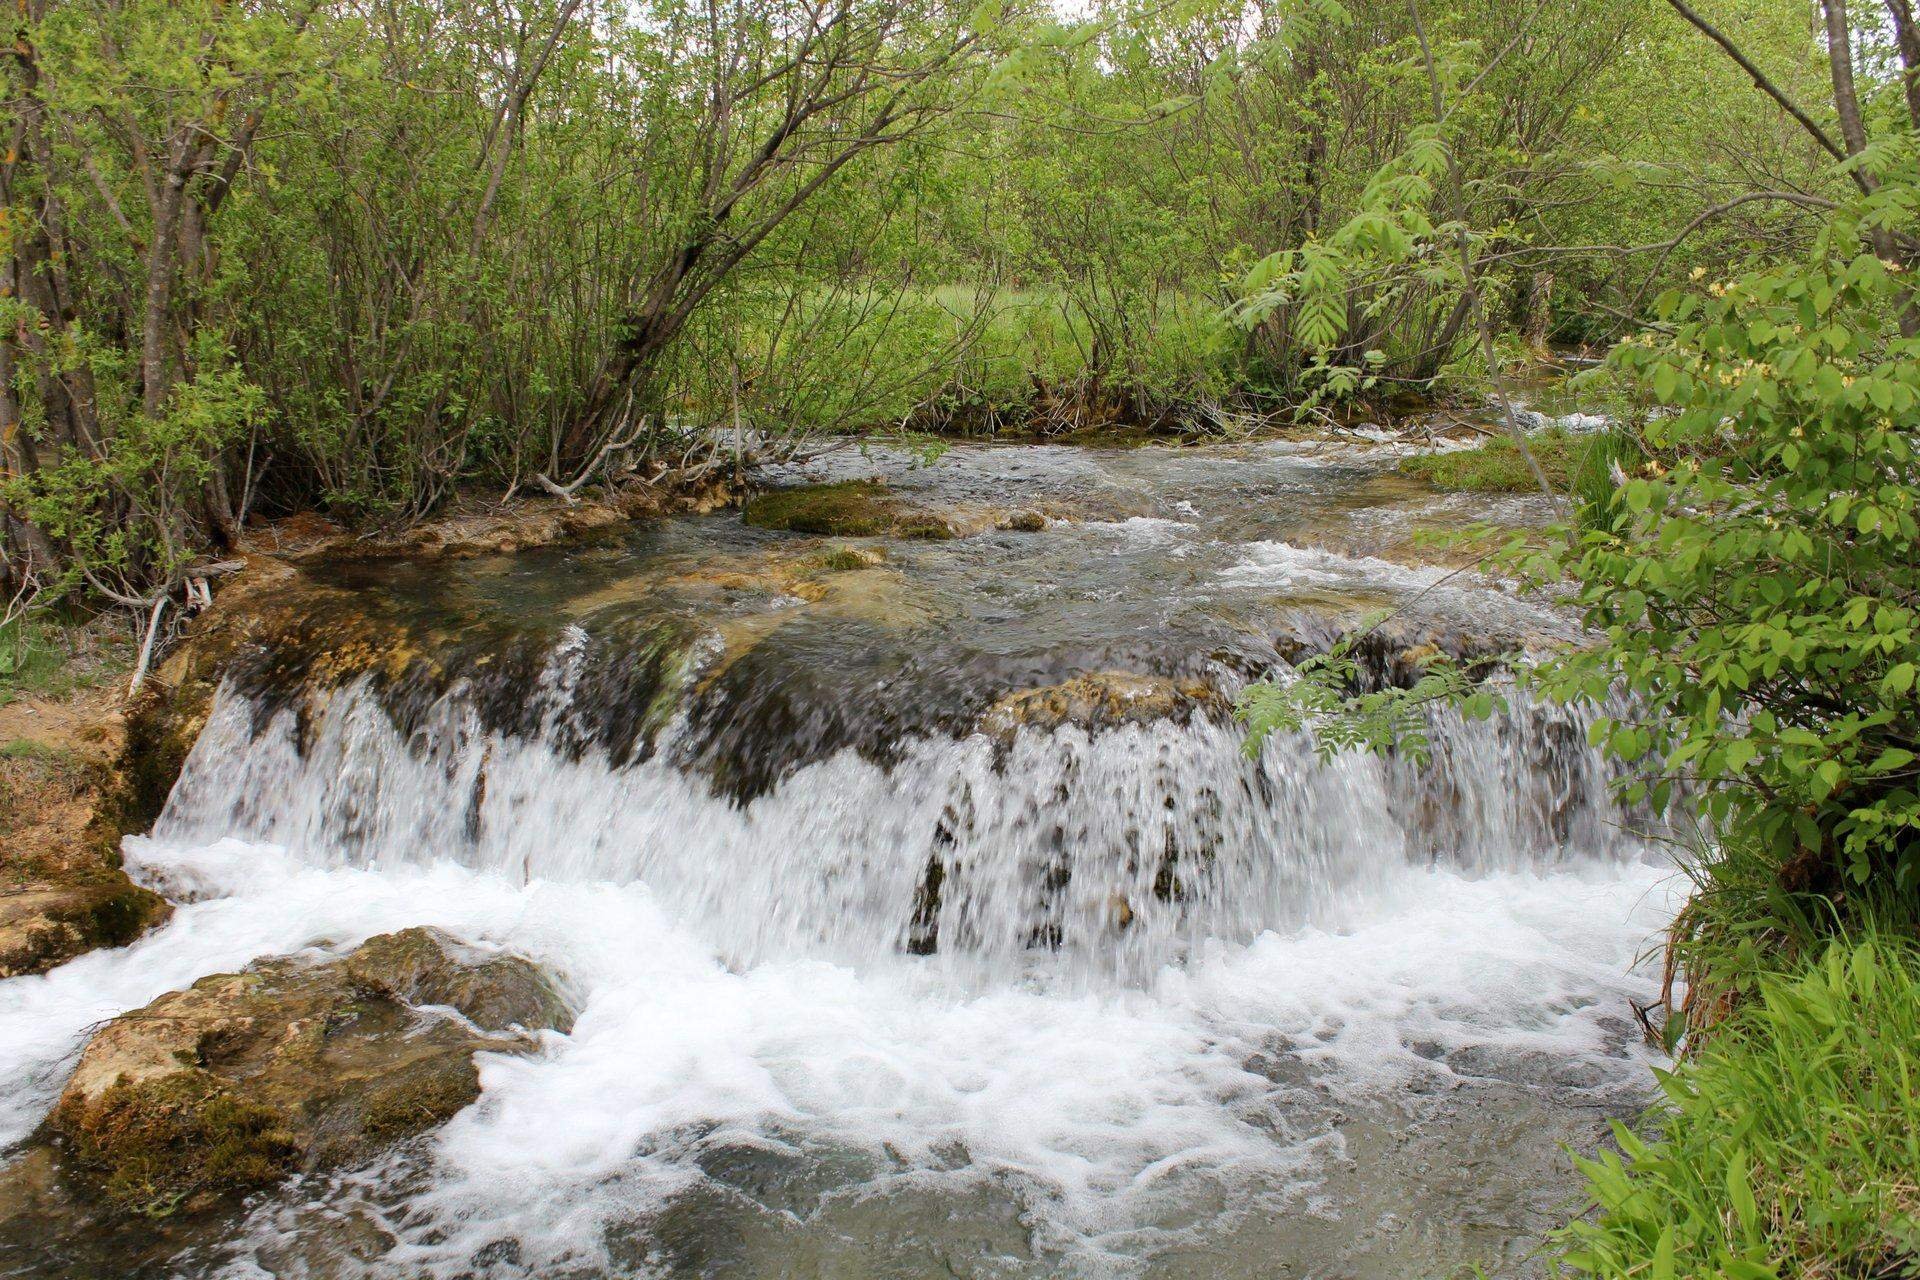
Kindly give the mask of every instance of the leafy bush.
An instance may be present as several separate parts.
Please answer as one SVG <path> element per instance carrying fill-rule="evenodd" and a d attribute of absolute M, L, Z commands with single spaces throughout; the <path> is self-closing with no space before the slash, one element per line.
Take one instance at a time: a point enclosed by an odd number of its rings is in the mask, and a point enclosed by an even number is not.
<path fill-rule="evenodd" d="M 1764 850 L 1788 892 L 1831 896 L 1871 884 L 1910 894 L 1920 884 L 1920 703 L 1914 695 L 1920 658 L 1920 461 L 1920 339 L 1901 335 L 1898 320 L 1913 298 L 1901 272 L 1861 252 L 1859 221 L 1840 217 L 1811 261 L 1662 299 L 1662 329 L 1623 343 L 1612 359 L 1625 378 L 1671 409 L 1646 421 L 1643 440 L 1653 459 L 1616 485 L 1587 472 L 1579 521 L 1557 547 L 1513 537 L 1499 560 L 1542 586 L 1570 583 L 1594 643 L 1541 664 L 1530 677 L 1550 697 L 1599 703 L 1623 687 L 1639 711 L 1594 721 L 1594 741 L 1637 768 L 1627 796 L 1665 808 L 1683 782 L 1700 801 L 1710 824 Z M 1360 700 L 1336 671 L 1323 670 L 1280 691 L 1255 687 L 1247 703 L 1259 726 L 1296 723 L 1327 729 L 1344 715 L 1379 722 L 1383 708 Z M 1291 700 L 1300 714 L 1276 712 L 1275 699 Z M 1380 745 L 1372 734 L 1345 735 L 1361 745 Z"/>
<path fill-rule="evenodd" d="M 1883 877 L 1902 893 L 1920 884 L 1920 705 L 1913 696 L 1920 663 L 1920 467 L 1914 456 L 1920 417 L 1920 341 L 1899 335 L 1896 318 L 1911 299 L 1904 281 L 1873 255 L 1842 252 L 1663 301 L 1669 331 L 1622 344 L 1615 364 L 1677 411 L 1648 422 L 1645 439 L 1666 464 L 1627 480 L 1568 549 L 1529 557 L 1537 574 L 1578 582 L 1578 601 L 1600 642 L 1545 668 L 1544 683 L 1561 697 L 1596 697 L 1623 681 L 1647 709 L 1637 719 L 1600 721 L 1593 732 L 1618 756 L 1651 764 L 1643 789 L 1664 800 L 1677 778 L 1696 783 L 1710 819 L 1771 849 L 1790 888 L 1829 894 Z M 1831 244 L 1858 245 L 1857 226 L 1840 221 Z"/>
<path fill-rule="evenodd" d="M 153 417 L 130 411 L 114 424 L 114 432 L 92 448 L 69 447 L 39 469 L 0 478 L 0 503 L 62 545 L 68 552 L 60 575 L 42 586 L 49 602 L 79 588 L 87 577 L 163 580 L 200 550 L 201 538 L 193 532 L 202 493 L 221 451 L 265 419 L 265 394 L 234 369 L 204 370 L 191 381 L 176 383 L 162 413 Z"/>

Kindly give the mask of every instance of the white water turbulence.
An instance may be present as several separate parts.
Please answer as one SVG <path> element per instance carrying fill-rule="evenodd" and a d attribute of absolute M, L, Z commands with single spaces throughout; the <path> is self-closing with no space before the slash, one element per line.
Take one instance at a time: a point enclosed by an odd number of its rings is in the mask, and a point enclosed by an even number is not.
<path fill-rule="evenodd" d="M 1603 865 L 1637 853 L 1579 712 L 1534 707 L 1513 693 L 1514 713 L 1482 723 L 1436 715 L 1433 763 L 1419 768 L 1356 754 L 1320 761 L 1305 737 L 1277 738 L 1250 759 L 1240 726 L 1205 714 L 1091 732 L 1078 726 L 911 741 L 888 768 L 846 751 L 802 768 L 743 807 L 715 797 L 703 777 L 674 766 L 669 748 L 624 769 L 591 752 L 571 760 L 550 745 L 573 710 L 569 676 L 587 639 L 570 628 L 538 683 L 542 733 L 524 738 L 487 731 L 456 688 L 404 739 L 365 684 L 348 685 L 264 720 L 245 700 L 224 692 L 190 757 L 155 839 L 177 848 L 233 837 L 289 848 L 310 865 L 383 869 L 453 863 L 511 882 L 640 882 L 733 965 L 806 958 L 863 966 L 905 951 L 936 952 L 975 982 L 1024 977 L 1043 950 L 1045 975 L 1143 980 L 1207 942 L 1248 943 L 1265 931 L 1331 918 L 1411 866 L 1433 863 L 1459 870 L 1530 870 L 1577 856 Z"/>

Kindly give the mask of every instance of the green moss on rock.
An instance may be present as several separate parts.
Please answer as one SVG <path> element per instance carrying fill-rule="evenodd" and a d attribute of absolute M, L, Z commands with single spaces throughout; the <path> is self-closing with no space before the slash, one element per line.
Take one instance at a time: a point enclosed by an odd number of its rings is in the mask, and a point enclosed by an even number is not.
<path fill-rule="evenodd" d="M 760 494 L 747 503 L 743 515 L 745 522 L 756 527 L 829 536 L 875 536 L 893 531 L 898 511 L 884 486 L 872 481 L 858 480 L 777 490 Z"/>
<path fill-rule="evenodd" d="M 883 484 L 865 479 L 775 490 L 760 494 L 747 503 L 743 513 L 744 522 L 755 527 L 832 537 L 863 537 L 886 536 L 930 540 L 953 539 L 959 533 L 952 521 L 938 513 L 918 510 L 901 503 Z"/>
<path fill-rule="evenodd" d="M 302 1153 L 288 1116 L 276 1108 L 235 1097 L 206 1071 L 188 1070 L 142 1082 L 118 1081 L 92 1102 L 75 1097 L 64 1098 L 52 1122 L 72 1142 L 73 1158 L 84 1171 L 99 1176 L 104 1194 L 124 1209 L 153 1216 L 171 1214 L 192 1194 L 244 1189 L 274 1180 L 295 1168 Z"/>
<path fill-rule="evenodd" d="M 171 914 L 171 905 L 158 895 L 131 882 L 122 871 L 104 867 L 81 878 L 61 882 L 15 886 L 0 894 L 0 978 L 42 973 L 88 951 L 101 947 L 126 945 Z"/>
<path fill-rule="evenodd" d="M 413 929 L 373 939 L 346 957 L 317 963 L 297 957 L 274 960 L 240 973 L 212 975 L 105 1025 L 88 1044 L 53 1114 L 49 1128 L 65 1140 L 72 1171 L 122 1211 L 159 1216 L 200 1206 L 296 1172 L 331 1167 L 444 1121 L 480 1094 L 475 1052 L 529 1050 L 528 1029 L 567 1026 L 571 1015 L 547 977 L 522 958 L 466 947 L 434 929 Z"/>
<path fill-rule="evenodd" d="M 830 548 L 820 555 L 819 562 L 822 568 L 837 572 L 854 571 L 878 567 L 885 563 L 886 557 L 882 548 L 843 545 Z"/>

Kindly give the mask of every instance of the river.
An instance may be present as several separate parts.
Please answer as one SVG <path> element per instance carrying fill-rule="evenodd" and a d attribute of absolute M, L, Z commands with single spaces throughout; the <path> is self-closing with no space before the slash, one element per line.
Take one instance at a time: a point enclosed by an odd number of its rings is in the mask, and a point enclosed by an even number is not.
<path fill-rule="evenodd" d="M 1540 500 L 1438 494 L 1396 473 L 1385 443 L 1261 441 L 1173 449 L 960 444 L 937 456 L 851 447 L 767 473 L 773 485 L 874 476 L 928 508 L 1037 512 L 1047 527 L 945 540 L 866 538 L 854 568 L 820 571 L 821 539 L 748 527 L 736 513 L 668 519 L 560 549 L 428 564 L 335 563 L 311 575 L 407 643 L 411 664 L 333 675 L 323 652 L 264 654 L 234 671 L 157 827 L 126 846 L 134 874 L 182 903 L 171 923 L 136 944 L 0 985 L 0 1142 L 22 1139 L 45 1113 L 88 1026 L 211 972 L 421 923 L 532 957 L 561 979 L 579 1017 L 532 1056 L 486 1058 L 481 1099 L 441 1129 L 367 1166 L 275 1189 L 153 1272 L 202 1276 L 1363 1277 L 1538 1273 L 1532 1251 L 1578 1196 L 1564 1144 L 1587 1150 L 1648 1101 L 1651 1061 L 1629 1007 L 1658 986 L 1643 958 L 1676 904 L 1672 863 L 1610 797 L 1608 765 L 1585 744 L 1586 713 L 1526 701 L 1482 723 L 1434 712 L 1431 762 L 1318 756 L 1305 738 L 1283 735 L 1252 754 L 1227 708 L 1237 689 L 1381 610 L 1396 610 L 1367 661 L 1381 679 L 1427 644 L 1469 653 L 1548 647 L 1573 635 L 1561 612 L 1469 571 L 1422 536 L 1478 523 L 1537 528 L 1549 517 Z"/>

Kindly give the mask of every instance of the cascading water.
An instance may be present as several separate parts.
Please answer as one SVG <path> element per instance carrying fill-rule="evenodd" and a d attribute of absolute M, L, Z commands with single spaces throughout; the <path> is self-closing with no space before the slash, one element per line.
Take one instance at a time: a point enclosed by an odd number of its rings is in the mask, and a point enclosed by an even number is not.
<path fill-rule="evenodd" d="M 1077 969 L 1141 979 L 1206 940 L 1245 943 L 1267 929 L 1296 927 L 1378 889 L 1381 877 L 1409 864 L 1433 863 L 1463 871 L 1524 871 L 1566 858 L 1618 859 L 1635 849 L 1577 713 L 1514 699 L 1512 712 L 1484 723 L 1437 715 L 1434 760 L 1418 768 L 1354 754 L 1322 762 L 1303 737 L 1281 737 L 1249 758 L 1242 728 L 1213 714 L 1091 731 L 1076 725 L 895 743 L 896 760 L 881 766 L 848 751 L 796 770 L 769 793 L 737 805 L 675 762 L 676 721 L 649 760 L 620 768 L 596 752 L 570 759 L 553 745 L 569 717 L 587 634 L 571 627 L 555 647 L 529 696 L 537 708 L 529 737 L 489 731 L 457 686 L 403 736 L 363 681 L 264 717 L 239 694 L 225 692 L 194 750 L 154 838 L 184 846 L 228 836 L 286 847 L 314 865 L 389 868 L 454 863 L 523 884 L 536 881 L 640 882 L 738 964 L 808 957 L 859 965 L 903 950 L 959 954 L 990 975 L 1017 976 L 1037 948 L 1065 953 Z"/>
<path fill-rule="evenodd" d="M 901 491 L 1077 499 L 1119 517 L 940 545 L 893 544 L 887 566 L 794 585 L 792 546 L 723 518 L 677 522 L 600 548 L 434 572 L 346 571 L 336 580 L 427 657 L 351 670 L 286 649 L 235 669 L 151 838 L 129 842 L 129 864 L 185 902 L 172 925 L 123 953 L 98 953 L 0 995 L 0 1077 L 21 1083 L 0 1114 L 0 1139 L 32 1126 L 84 1026 L 222 967 L 421 923 L 512 948 L 553 969 L 580 1007 L 575 1028 L 532 1057 L 486 1060 L 481 1101 L 435 1135 L 343 1177 L 294 1185 L 255 1203 L 244 1225 L 173 1260 L 179 1273 L 234 1275 L 1186 1276 L 1409 1275 L 1478 1260 L 1513 1273 L 1570 1188 L 1556 1141 L 1590 1145 L 1604 1116 L 1634 1109 L 1645 1069 L 1626 1000 L 1650 994 L 1633 961 L 1668 911 L 1666 873 L 1614 801 L 1581 712 L 1525 700 L 1484 722 L 1434 713 L 1431 762 L 1317 756 L 1304 737 L 1277 737 L 1251 756 L 1225 707 L 1244 681 L 1381 604 L 1403 606 L 1396 643 L 1511 649 L 1564 632 L 1564 619 L 1482 582 L 1359 553 L 1456 514 L 1450 500 L 1410 496 L 1380 469 L 1263 446 L 1182 454 L 981 449 L 893 477 Z"/>

